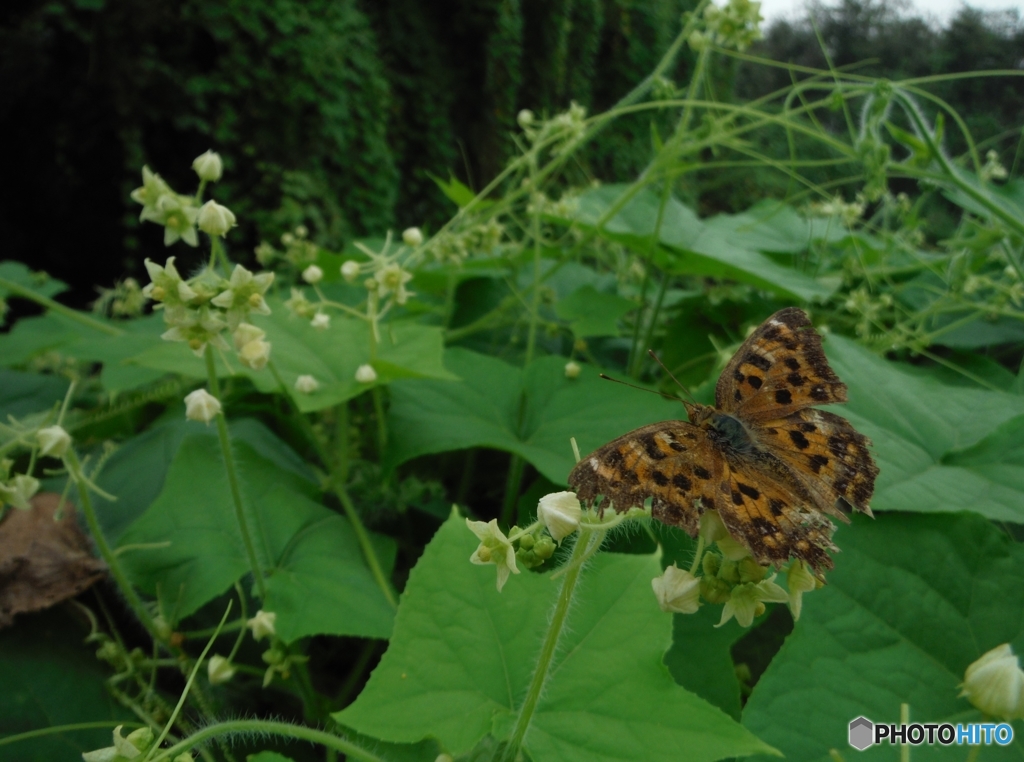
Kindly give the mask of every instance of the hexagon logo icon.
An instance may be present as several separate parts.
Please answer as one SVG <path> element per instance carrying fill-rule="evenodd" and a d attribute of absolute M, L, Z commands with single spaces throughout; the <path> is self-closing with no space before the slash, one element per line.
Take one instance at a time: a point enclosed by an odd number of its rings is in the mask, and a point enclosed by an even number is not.
<path fill-rule="evenodd" d="M 849 722 L 849 730 L 848 739 L 849 745 L 858 750 L 862 751 L 873 745 L 873 722 L 866 718 L 861 716 Z"/>

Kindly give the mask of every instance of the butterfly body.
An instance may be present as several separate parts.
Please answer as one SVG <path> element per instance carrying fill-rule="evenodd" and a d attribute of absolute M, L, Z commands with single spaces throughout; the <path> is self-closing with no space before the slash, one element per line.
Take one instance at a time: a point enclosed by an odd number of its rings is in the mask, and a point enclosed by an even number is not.
<path fill-rule="evenodd" d="M 792 557 L 802 559 L 819 572 L 832 568 L 830 515 L 844 520 L 851 509 L 870 514 L 869 502 L 878 471 L 868 450 L 870 442 L 839 415 L 813 409 L 813 405 L 846 401 L 846 388 L 826 362 L 820 338 L 801 309 L 787 308 L 773 315 L 751 334 L 727 365 L 716 387 L 716 406 L 685 403 L 689 420 L 649 424 L 610 442 L 579 462 L 568 478 L 581 500 L 593 501 L 596 507 L 625 511 L 650 499 L 653 516 L 696 535 L 704 511 L 717 510 L 725 526 L 760 562 L 780 565 Z"/>

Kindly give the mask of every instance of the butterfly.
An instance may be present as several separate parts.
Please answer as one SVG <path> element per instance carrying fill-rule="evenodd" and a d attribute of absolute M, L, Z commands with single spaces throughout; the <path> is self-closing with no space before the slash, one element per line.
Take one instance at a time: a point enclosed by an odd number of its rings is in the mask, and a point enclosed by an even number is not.
<path fill-rule="evenodd" d="M 847 514 L 855 510 L 872 516 L 869 505 L 878 469 L 870 453 L 870 441 L 842 417 L 813 406 L 846 402 L 847 388 L 828 364 L 820 337 L 803 310 L 791 306 L 774 313 L 751 334 L 728 363 L 716 384 L 715 407 L 683 401 L 690 421 L 667 421 L 643 426 L 616 439 L 582 459 L 568 476 L 580 500 L 621 512 L 650 500 L 653 517 L 697 536 L 703 512 L 715 510 L 728 530 L 761 564 L 779 566 L 795 556 L 820 573 L 834 567 L 827 551 L 836 549 L 831 539 L 834 527 L 828 515 L 848 522 Z"/>

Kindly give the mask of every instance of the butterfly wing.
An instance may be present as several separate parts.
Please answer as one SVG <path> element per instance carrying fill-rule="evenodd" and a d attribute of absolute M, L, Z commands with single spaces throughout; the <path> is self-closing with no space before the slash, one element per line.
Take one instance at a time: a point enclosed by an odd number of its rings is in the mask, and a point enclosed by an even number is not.
<path fill-rule="evenodd" d="M 725 368 L 716 386 L 716 407 L 749 423 L 783 418 L 801 409 L 815 405 L 846 402 L 848 390 L 829 365 L 823 351 L 820 337 L 813 328 L 806 314 L 798 308 L 790 307 L 777 312 L 760 325 L 746 340 Z"/>
<path fill-rule="evenodd" d="M 641 427 L 609 443 L 581 460 L 569 475 L 569 482 L 581 501 L 594 501 L 594 508 L 612 507 L 617 513 L 641 506 L 651 497 L 653 516 L 665 523 L 681 527 L 692 536 L 698 532 L 700 513 L 716 508 L 725 467 L 720 453 L 713 447 L 704 430 L 685 421 L 669 421 Z"/>
<path fill-rule="evenodd" d="M 804 561 L 821 573 L 833 567 L 827 551 L 835 548 L 830 539 L 835 526 L 819 512 L 814 511 L 802 489 L 785 481 L 786 467 L 770 459 L 729 459 L 726 477 L 727 493 L 718 501 L 720 517 L 732 536 L 744 544 L 759 563 L 779 566 L 794 556 Z"/>
<path fill-rule="evenodd" d="M 870 500 L 879 470 L 869 451 L 870 440 L 855 430 L 847 420 L 830 412 L 811 409 L 805 409 L 778 420 L 762 423 L 755 431 L 758 443 L 789 466 L 790 470 L 812 496 L 817 508 L 846 520 L 845 515 L 851 508 L 870 515 Z"/>

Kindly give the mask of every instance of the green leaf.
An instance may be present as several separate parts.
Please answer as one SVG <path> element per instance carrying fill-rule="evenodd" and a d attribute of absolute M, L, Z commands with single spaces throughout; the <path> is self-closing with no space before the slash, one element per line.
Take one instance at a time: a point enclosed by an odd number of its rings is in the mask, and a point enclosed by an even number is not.
<path fill-rule="evenodd" d="M 437 533 L 409 578 L 389 648 L 357 702 L 333 716 L 343 724 L 384 740 L 409 742 L 435 736 L 450 754 L 463 754 L 490 731 L 502 737 L 514 719 L 527 688 L 560 582 L 547 575 L 524 573 L 512 578 L 501 593 L 496 592 L 494 568 L 469 565 L 468 559 L 478 541 L 455 514 Z M 670 617 L 658 609 L 649 581 L 661 571 L 656 556 L 604 554 L 588 565 L 545 686 L 523 744 L 533 762 L 563 761 L 676 760 L 684 748 L 687 760 L 710 760 L 772 750 L 719 710 L 675 684 L 660 660 L 670 641 Z"/>
<path fill-rule="evenodd" d="M 375 359 L 371 359 L 369 324 L 358 319 L 335 316 L 327 330 L 320 331 L 311 327 L 309 321 L 291 315 L 279 300 L 271 300 L 273 314 L 269 316 L 252 315 L 252 323 L 265 330 L 272 347 L 271 361 L 284 382 L 287 392 L 303 412 L 310 412 L 334 406 L 358 395 L 375 385 L 383 385 L 401 378 L 454 378 L 443 366 L 443 332 L 441 328 L 405 322 L 387 324 L 381 327 L 381 336 Z M 130 361 L 147 368 L 204 379 L 207 373 L 204 359 L 195 356 L 184 344 L 162 342 L 133 357 Z M 255 371 L 245 368 L 232 359 L 232 370 L 249 377 L 260 392 L 279 393 L 281 389 L 270 368 Z M 365 363 L 371 363 L 379 376 L 374 384 L 359 384 L 355 379 L 356 368 Z M 312 375 L 319 383 L 318 390 L 310 394 L 297 393 L 294 384 L 299 375 Z M 224 376 L 230 374 L 218 358 L 218 372 Z"/>
<path fill-rule="evenodd" d="M 564 374 L 565 358 L 551 356 L 535 360 L 525 371 L 493 358 L 455 347 L 446 353 L 446 366 L 463 381 L 415 380 L 392 384 L 389 429 L 393 433 L 385 459 L 387 469 L 420 455 L 477 447 L 501 449 L 522 456 L 554 483 L 564 485 L 574 462 L 569 437 L 575 437 L 583 455 L 641 424 L 681 417 L 683 406 L 651 394 L 645 394 L 601 380 L 596 369 L 585 365 L 579 377 L 570 381 Z"/>
<path fill-rule="evenodd" d="M 784 297 L 806 301 L 827 297 L 834 289 L 792 268 L 780 265 L 754 248 L 748 248 L 749 237 L 736 237 L 735 226 L 721 223 L 710 224 L 700 221 L 694 212 L 673 197 L 666 204 L 657 243 L 663 248 L 652 247 L 661 201 L 660 197 L 648 188 L 638 193 L 602 227 L 602 235 L 647 255 L 653 254 L 658 265 L 674 273 L 732 279 L 774 292 Z M 627 186 L 610 185 L 584 192 L 574 216 L 562 220 L 567 224 L 575 224 L 594 231 L 598 222 L 619 198 Z M 775 244 L 766 242 L 765 248 Z"/>
<path fill-rule="evenodd" d="M 447 182 L 427 172 L 428 175 L 447 198 L 461 208 L 465 207 L 475 198 L 476 194 L 452 175 Z"/>
<path fill-rule="evenodd" d="M 69 385 L 69 380 L 59 376 L 26 373 L 0 368 L 0 421 L 8 423 L 8 416 L 19 418 L 30 414 L 49 411 L 64 399 Z"/>
<path fill-rule="evenodd" d="M 982 715 L 957 693 L 967 666 L 991 648 L 1009 641 L 1018 653 L 1024 648 L 1024 586 L 1024 549 L 982 518 L 969 514 L 938 516 L 884 515 L 874 521 L 856 516 L 852 527 L 840 527 L 835 540 L 842 550 L 824 588 L 805 595 L 801 619 L 754 689 L 743 713 L 744 724 L 795 762 L 830 759 L 829 749 L 847 749 L 848 722 L 862 715 L 876 722 L 899 723 L 900 703 L 909 703 L 912 722 L 981 722 Z M 1015 742 L 1009 747 L 988 746 L 981 752 L 984 760 L 1024 759 L 1023 722 L 1014 722 Z M 964 760 L 967 747 L 937 745 L 914 749 L 914 759 Z M 880 744 L 856 758 L 891 760 L 898 756 L 897 749 Z"/>
<path fill-rule="evenodd" d="M 247 442 L 235 440 L 233 444 L 249 526 L 261 566 L 268 571 L 266 609 L 278 612 L 277 632 L 286 642 L 310 634 L 323 633 L 385 638 L 390 632 L 393 612 L 366 566 L 349 522 L 310 499 L 317 493 L 310 481 L 263 455 Z M 171 543 L 165 547 L 132 548 L 122 555 L 132 581 L 150 595 L 160 590 L 166 609 L 184 618 L 218 596 L 250 571 L 216 437 L 204 433 L 188 435 L 181 441 L 158 498 L 122 536 L 118 547 Z M 386 570 L 393 564 L 394 549 L 390 539 L 376 538 Z"/>
<path fill-rule="evenodd" d="M 735 215 L 719 214 L 704 221 L 706 228 L 717 232 L 731 245 L 756 251 L 795 254 L 805 252 L 813 241 L 837 241 L 848 235 L 848 231 L 831 218 L 805 218 L 792 207 L 784 203 L 770 200 L 761 200 L 744 212 Z"/>
<path fill-rule="evenodd" d="M 291 757 L 287 757 L 276 752 L 270 751 L 262 751 L 258 753 L 247 755 L 247 762 L 294 762 Z"/>
<path fill-rule="evenodd" d="M 16 626 L 0 631 L 0 727 L 0 737 L 69 724 L 92 722 L 112 721 L 109 727 L 56 734 L 0 747 L 0 758 L 12 762 L 49 762 L 82 758 L 80 753 L 111 745 L 114 720 L 133 722 L 137 719 L 113 700 L 106 689 L 106 669 L 95 657 L 95 646 L 83 643 L 89 632 L 63 610 L 53 609 L 37 614 L 19 616 Z"/>
<path fill-rule="evenodd" d="M 1024 416 L 1024 398 L 1017 394 L 950 385 L 900 369 L 899 364 L 886 361 L 842 337 L 830 336 L 825 348 L 833 368 L 849 387 L 849 403 L 834 410 L 850 420 L 856 428 L 873 440 L 875 457 L 880 468 L 872 509 L 884 511 L 949 512 L 972 510 L 993 519 L 1024 523 L 1024 453 L 1020 442 L 1013 438 L 1011 420 Z"/>
<path fill-rule="evenodd" d="M 607 336 L 615 336 L 619 334 L 618 323 L 623 316 L 638 307 L 637 303 L 613 294 L 599 292 L 593 286 L 585 285 L 557 303 L 555 309 L 559 317 L 570 322 L 573 333 L 578 337 Z"/>
<path fill-rule="evenodd" d="M 0 278 L 10 281 L 43 296 L 51 298 L 67 290 L 68 286 L 63 282 L 50 276 L 44 272 L 34 272 L 23 263 L 14 261 L 2 261 L 0 265 Z M 0 286 L 0 298 L 10 296 L 11 292 Z"/>
<path fill-rule="evenodd" d="M 721 618 L 722 607 L 704 604 L 694 615 L 675 614 L 673 620 L 673 645 L 665 655 L 665 663 L 676 682 L 721 709 L 734 718 L 739 719 L 741 710 L 740 687 L 731 653 L 731 646 L 748 632 L 733 619 L 720 628 L 716 627 Z"/>

